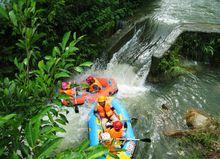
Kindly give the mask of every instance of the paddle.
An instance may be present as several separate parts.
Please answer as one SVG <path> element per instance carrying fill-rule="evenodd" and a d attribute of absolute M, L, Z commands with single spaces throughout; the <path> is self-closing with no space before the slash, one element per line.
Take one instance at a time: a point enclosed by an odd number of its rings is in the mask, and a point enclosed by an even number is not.
<path fill-rule="evenodd" d="M 78 105 L 75 105 L 75 110 L 74 108 L 75 112 L 75 113 L 79 113 L 79 109 Z"/>
<path fill-rule="evenodd" d="M 74 87 L 75 91 L 74 97 L 75 101 L 75 104 L 77 104 L 76 95 L 77 91 L 76 87 Z M 75 113 L 79 113 L 79 109 L 78 105 L 75 105 Z"/>
<path fill-rule="evenodd" d="M 138 139 L 132 138 L 116 138 L 119 140 L 127 140 L 138 141 L 147 142 L 151 142 L 151 139 L 149 138 Z"/>

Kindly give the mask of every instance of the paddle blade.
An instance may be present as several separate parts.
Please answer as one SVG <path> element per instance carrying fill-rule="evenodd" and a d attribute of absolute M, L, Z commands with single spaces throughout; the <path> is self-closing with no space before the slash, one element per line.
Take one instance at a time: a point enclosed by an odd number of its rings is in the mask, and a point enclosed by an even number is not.
<path fill-rule="evenodd" d="M 149 138 L 143 138 L 145 139 L 140 139 L 140 141 L 145 142 L 151 142 L 151 139 Z"/>
<path fill-rule="evenodd" d="M 77 105 L 75 107 L 75 113 L 79 113 L 79 109 Z"/>
<path fill-rule="evenodd" d="M 138 120 L 139 119 L 134 117 L 132 118 L 131 119 L 131 123 L 132 125 L 136 125 L 136 124 Z"/>

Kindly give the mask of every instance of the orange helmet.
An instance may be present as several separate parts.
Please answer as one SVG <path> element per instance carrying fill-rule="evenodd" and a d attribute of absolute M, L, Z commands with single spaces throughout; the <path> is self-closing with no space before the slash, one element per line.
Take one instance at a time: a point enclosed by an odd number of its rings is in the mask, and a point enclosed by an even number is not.
<path fill-rule="evenodd" d="M 114 121 L 116 122 L 113 122 L 113 126 L 116 131 L 120 130 L 123 126 L 122 122 L 118 121 Z"/>
<path fill-rule="evenodd" d="M 89 76 L 86 78 L 86 82 L 89 84 L 93 82 L 92 81 L 94 80 L 94 77 L 93 76 Z"/>

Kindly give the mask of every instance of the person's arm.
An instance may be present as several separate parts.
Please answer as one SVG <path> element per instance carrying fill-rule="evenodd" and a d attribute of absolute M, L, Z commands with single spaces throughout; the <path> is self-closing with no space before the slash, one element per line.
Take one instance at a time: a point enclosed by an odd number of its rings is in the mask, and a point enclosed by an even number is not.
<path fill-rule="evenodd" d="M 113 108 L 111 104 L 110 106 L 111 108 L 115 115 L 116 114 L 117 116 L 117 113 L 114 107 Z"/>

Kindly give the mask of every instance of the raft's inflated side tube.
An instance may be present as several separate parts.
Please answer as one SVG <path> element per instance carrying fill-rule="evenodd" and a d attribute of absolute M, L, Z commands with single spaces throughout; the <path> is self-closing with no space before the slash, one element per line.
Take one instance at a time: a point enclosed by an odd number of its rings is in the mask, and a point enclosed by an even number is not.
<path fill-rule="evenodd" d="M 99 80 L 99 81 L 102 85 L 103 86 L 101 90 L 97 93 L 91 93 L 84 91 L 80 94 L 78 94 L 75 98 L 74 96 L 72 97 L 71 102 L 75 105 L 81 105 L 85 103 L 85 102 L 89 103 L 91 102 L 95 102 L 100 95 L 109 96 L 114 94 L 117 93 L 118 90 L 117 85 L 115 80 L 110 78 L 95 78 Z"/>
<path fill-rule="evenodd" d="M 89 132 L 90 146 L 98 145 L 99 143 L 99 135 L 102 131 L 101 124 L 99 120 L 97 118 L 94 113 L 94 109 L 96 105 L 96 103 L 93 103 L 92 105 L 92 109 L 89 114 L 89 118 L 90 117 L 88 122 Z M 131 125 L 131 120 L 129 115 L 126 110 L 122 107 L 119 101 L 115 98 L 114 97 L 111 101 L 112 107 L 114 107 L 116 111 L 120 118 L 120 120 L 126 121 L 127 125 L 127 128 L 125 133 L 124 134 L 123 138 L 134 138 L 135 140 L 135 136 Z M 123 145 L 122 149 L 126 150 L 125 152 L 121 152 L 119 155 L 120 158 L 128 158 L 132 157 L 133 154 L 136 146 L 136 141 L 133 141 L 129 140 Z M 109 158 L 107 157 L 103 157 L 102 159 Z"/>

